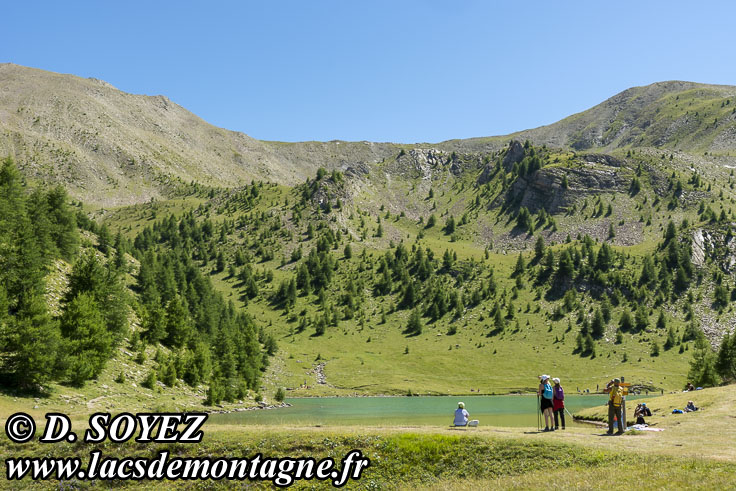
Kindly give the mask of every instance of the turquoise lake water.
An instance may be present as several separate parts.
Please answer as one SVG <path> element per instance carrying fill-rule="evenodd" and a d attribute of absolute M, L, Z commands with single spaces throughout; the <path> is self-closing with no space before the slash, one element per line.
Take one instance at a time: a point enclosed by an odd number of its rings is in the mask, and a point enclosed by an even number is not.
<path fill-rule="evenodd" d="M 375 426 L 392 425 L 446 426 L 451 423 L 458 402 L 463 400 L 472 420 L 477 418 L 482 426 L 537 427 L 537 399 L 535 395 L 506 395 L 502 396 L 452 396 L 422 397 L 345 397 L 323 398 L 294 398 L 285 400 L 293 407 L 211 415 L 209 421 L 216 423 L 252 425 L 314 425 L 331 426 L 364 425 Z M 570 395 L 566 397 L 566 408 L 572 413 L 581 409 L 606 404 L 607 395 Z M 568 427 L 573 424 L 570 417 L 566 415 Z M 629 396 L 630 401 L 637 397 Z"/>

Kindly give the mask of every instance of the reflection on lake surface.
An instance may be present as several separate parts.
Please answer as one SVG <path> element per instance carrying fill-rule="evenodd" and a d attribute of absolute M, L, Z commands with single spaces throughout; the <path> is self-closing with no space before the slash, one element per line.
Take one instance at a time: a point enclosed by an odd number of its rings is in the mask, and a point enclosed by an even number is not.
<path fill-rule="evenodd" d="M 226 414 L 214 414 L 209 417 L 209 422 L 225 424 L 262 425 L 324 425 L 328 426 L 367 425 L 375 426 L 392 425 L 446 426 L 450 424 L 458 402 L 463 401 L 472 419 L 478 419 L 481 426 L 492 426 L 537 427 L 537 397 L 533 395 L 507 395 L 503 396 L 452 396 L 422 397 L 345 397 L 323 398 L 295 398 L 286 400 L 292 407 L 267 410 L 256 410 Z M 570 413 L 589 407 L 604 405 L 608 395 L 566 395 L 566 407 Z M 567 425 L 572 426 L 572 418 L 566 414 Z M 630 395 L 627 400 L 638 398 Z"/>

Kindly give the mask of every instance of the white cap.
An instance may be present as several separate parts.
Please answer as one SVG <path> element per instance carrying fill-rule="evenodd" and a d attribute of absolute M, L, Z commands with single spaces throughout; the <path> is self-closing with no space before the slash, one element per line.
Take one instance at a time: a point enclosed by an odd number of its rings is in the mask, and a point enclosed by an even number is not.
<path fill-rule="evenodd" d="M 553 378 L 552 380 L 555 384 L 559 384 L 560 383 L 560 379 L 558 378 Z"/>

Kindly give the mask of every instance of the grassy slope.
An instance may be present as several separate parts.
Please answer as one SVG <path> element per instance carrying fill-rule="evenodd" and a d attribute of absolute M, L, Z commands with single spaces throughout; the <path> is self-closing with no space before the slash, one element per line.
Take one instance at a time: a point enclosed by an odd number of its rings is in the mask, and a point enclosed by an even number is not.
<path fill-rule="evenodd" d="M 295 234 L 295 242 L 283 241 L 273 261 L 254 265 L 256 270 L 273 269 L 274 283 L 262 287 L 262 298 L 250 302 L 246 308 L 255 319 L 277 335 L 280 348 L 275 370 L 268 376 L 266 393 L 271 393 L 278 384 L 294 390 L 295 395 L 407 393 L 469 393 L 471 388 L 488 394 L 533 389 L 538 372 L 552 372 L 567 381 L 568 387 L 592 388 L 614 375 L 625 374 L 629 379 L 670 390 L 683 386 L 691 352 L 663 351 L 658 358 L 649 355 L 652 340 L 662 346 L 666 333 L 653 329 L 657 311 L 650 316 L 651 329 L 638 335 L 626 335 L 622 346 L 612 343 L 619 310 L 615 312 L 595 359 L 572 355 L 577 330 L 573 314 L 552 323 L 547 317 L 554 305 L 537 295 L 545 293 L 528 285 L 515 298 L 516 317 L 505 332 L 489 337 L 491 301 L 469 310 L 457 321 L 448 316 L 433 324 L 427 324 L 421 336 L 407 337 L 402 333 L 409 311 L 401 310 L 389 315 L 387 324 L 380 324 L 381 309 L 399 301 L 397 296 L 374 298 L 369 291 L 365 296 L 366 323 L 362 328 L 357 319 L 343 321 L 320 337 L 314 337 L 312 329 L 294 334 L 295 323 L 287 322 L 287 316 L 264 300 L 280 281 L 291 276 L 294 264 L 280 265 L 280 258 L 301 242 L 306 255 L 312 244 L 303 241 L 304 221 L 298 228 L 288 224 L 289 210 L 283 204 L 285 198 L 294 201 L 293 192 L 284 187 L 269 187 L 252 213 L 270 210 L 282 218 Z M 361 210 L 369 232 L 366 241 L 360 240 L 358 212 L 350 221 L 348 209 L 335 218 L 352 233 L 354 254 L 352 261 L 342 259 L 342 245 L 333 253 L 339 260 L 338 280 L 331 287 L 332 298 L 340 295 L 346 277 L 354 276 L 362 249 L 377 259 L 388 246 L 403 239 L 409 248 L 422 230 L 426 237 L 417 243 L 440 256 L 446 248 L 457 254 L 460 261 L 472 259 L 485 269 L 494 266 L 500 290 L 512 291 L 513 282 L 509 277 L 516 260 L 515 247 L 531 247 L 533 238 L 515 233 L 507 215 L 500 215 L 498 209 L 473 210 L 474 191 L 466 174 L 452 180 L 438 171 L 428 183 L 421 179 L 395 180 L 387 183 L 378 178 L 362 182 L 354 202 L 355 210 Z M 667 221 L 696 220 L 694 207 L 669 211 L 663 202 L 652 209 L 656 196 L 645 171 L 643 191 L 633 198 L 623 193 L 604 193 L 587 196 L 588 208 L 579 203 L 576 212 L 556 215 L 559 232 L 542 231 L 548 241 L 563 241 L 567 234 L 606 232 L 611 221 L 619 231 L 640 229 L 631 246 L 615 245 L 616 249 L 632 256 L 627 271 L 637 276 L 643 254 L 653 252 Z M 154 219 L 200 206 L 202 199 L 179 200 L 119 209 L 106 217 L 109 223 L 131 237 Z M 686 165 L 644 153 L 637 158 L 667 176 L 673 168 L 687 181 Z M 440 230 L 448 212 L 458 217 L 467 209 L 471 215 L 469 224 L 458 228 L 459 241 L 453 242 Z M 225 272 L 211 275 L 214 283 L 227 297 L 236 300 L 241 296 L 238 283 Z M 398 218 L 398 210 L 416 210 L 416 216 L 437 215 L 438 226 L 424 231 L 413 218 Z M 681 331 L 683 324 L 683 298 L 668 310 L 668 321 Z M 293 312 L 306 311 L 309 318 L 318 311 L 314 298 L 299 297 Z M 592 217 L 596 198 L 615 206 L 612 217 Z M 214 204 L 207 213 L 216 221 L 238 218 L 240 212 L 231 213 Z M 313 370 L 319 356 L 325 364 L 328 386 L 317 385 Z M 388 210 L 392 218 L 383 219 L 384 238 L 374 237 L 378 215 L 383 217 Z M 232 248 L 241 241 L 238 230 L 229 240 Z M 425 199 L 430 186 L 436 191 L 434 200 Z M 492 241 L 493 247 L 488 259 L 484 259 L 484 250 Z M 586 311 L 591 312 L 596 303 L 585 300 Z M 702 290 L 702 302 L 708 304 L 708 290 Z M 479 230 L 490 230 L 492 238 L 487 240 Z M 451 325 L 456 327 L 457 335 L 446 335 Z M 567 333 L 568 319 L 573 321 L 573 330 Z M 651 218 L 652 224 L 644 227 L 644 218 Z M 629 362 L 620 364 L 625 351 Z M 389 205 L 381 212 L 379 202 Z"/>

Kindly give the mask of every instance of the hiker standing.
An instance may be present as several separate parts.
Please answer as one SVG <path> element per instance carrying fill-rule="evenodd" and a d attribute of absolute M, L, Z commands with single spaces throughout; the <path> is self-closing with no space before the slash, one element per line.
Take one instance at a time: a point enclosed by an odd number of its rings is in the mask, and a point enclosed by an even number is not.
<path fill-rule="evenodd" d="M 565 428 L 565 416 L 564 395 L 564 391 L 560 384 L 560 378 L 553 378 L 554 387 L 553 388 L 553 401 L 554 423 L 555 430 L 559 430 L 559 418 L 561 418 L 563 431 Z"/>
<path fill-rule="evenodd" d="M 544 431 L 553 431 L 554 427 L 552 426 L 553 420 L 553 389 L 549 382 L 550 377 L 547 375 L 540 375 L 540 384 L 538 390 L 538 395 L 541 396 L 540 409 L 545 419 L 545 427 Z"/>
<path fill-rule="evenodd" d="M 616 434 L 621 436 L 624 432 L 622 417 L 623 389 L 620 385 L 620 378 L 615 378 L 609 382 L 603 392 L 610 393 L 608 404 L 609 408 L 608 413 L 608 422 L 609 428 L 607 434 L 612 436 L 613 432 L 614 416 L 617 420 L 618 424 L 618 430 Z"/>

